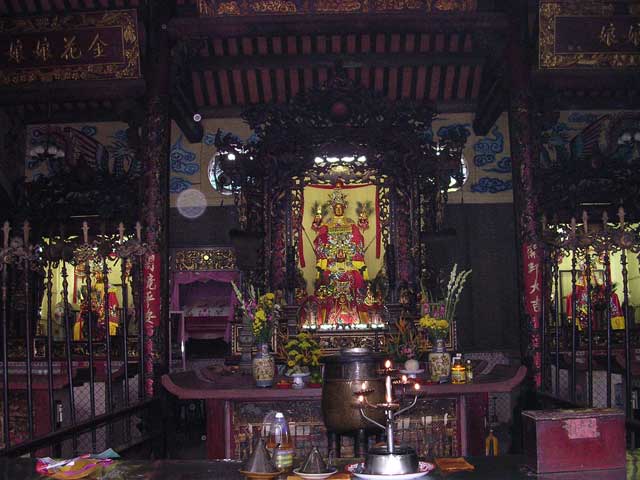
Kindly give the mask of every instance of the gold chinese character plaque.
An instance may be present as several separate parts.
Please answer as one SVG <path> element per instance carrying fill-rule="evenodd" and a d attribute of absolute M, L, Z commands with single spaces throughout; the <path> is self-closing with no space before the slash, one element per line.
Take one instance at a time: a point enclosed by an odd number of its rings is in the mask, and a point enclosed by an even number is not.
<path fill-rule="evenodd" d="M 118 10 L 120 11 L 87 12 L 80 14 L 57 15 L 17 18 L 0 18 L 0 86 L 16 85 L 65 80 L 105 80 L 141 78 L 139 36 L 136 10 Z"/>
<path fill-rule="evenodd" d="M 611 68 L 640 67 L 640 17 L 637 10 L 630 5 L 627 12 L 616 11 L 612 3 L 588 1 L 561 2 L 557 1 L 543 1 L 539 8 L 539 68 L 559 69 L 564 68 Z"/>

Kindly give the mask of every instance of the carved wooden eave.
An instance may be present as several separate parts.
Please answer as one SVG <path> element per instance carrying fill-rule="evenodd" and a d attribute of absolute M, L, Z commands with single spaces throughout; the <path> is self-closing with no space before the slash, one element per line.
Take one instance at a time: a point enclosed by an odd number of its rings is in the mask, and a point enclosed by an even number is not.
<path fill-rule="evenodd" d="M 102 10 L 130 8 L 137 8 L 144 4 L 144 0 L 60 0 L 38 1 L 30 1 L 0 0 L 0 16 L 28 15 L 51 14 L 65 14 L 73 12 Z"/>
<path fill-rule="evenodd" d="M 534 91 L 541 97 L 552 97 L 554 106 L 558 110 L 587 110 L 613 110 L 617 109 L 636 110 L 640 108 L 640 70 L 636 69 L 618 71 L 607 70 L 601 71 L 559 71 L 537 70 L 532 73 L 532 84 Z"/>
<path fill-rule="evenodd" d="M 169 23 L 169 30 L 175 40 L 190 42 L 198 53 L 191 63 L 193 94 L 197 111 L 206 117 L 238 116 L 247 106 L 265 103 L 286 103 L 299 92 L 321 85 L 328 79 L 333 66 L 339 63 L 346 69 L 349 78 L 382 93 L 391 100 L 406 99 L 421 102 L 426 100 L 436 103 L 439 112 L 474 111 L 479 96 L 481 80 L 489 58 L 496 54 L 496 46 L 509 23 L 506 15 L 498 11 L 479 10 L 475 3 L 458 1 L 374 2 L 355 2 L 368 5 L 368 11 L 319 13 L 299 10 L 295 13 L 285 13 L 222 15 L 198 15 L 199 2 L 178 1 L 178 15 Z M 382 5 L 396 5 L 396 10 L 382 12 L 374 9 Z M 272 4 L 312 5 L 307 2 L 262 2 Z M 205 5 L 228 5 L 235 2 L 209 2 Z M 402 10 L 401 6 L 410 4 L 421 8 Z M 473 7 L 456 9 L 450 6 L 462 4 Z M 453 8 L 447 11 L 437 10 L 436 5 Z M 241 2 L 248 8 L 260 2 Z M 336 5 L 354 2 L 331 2 Z"/>

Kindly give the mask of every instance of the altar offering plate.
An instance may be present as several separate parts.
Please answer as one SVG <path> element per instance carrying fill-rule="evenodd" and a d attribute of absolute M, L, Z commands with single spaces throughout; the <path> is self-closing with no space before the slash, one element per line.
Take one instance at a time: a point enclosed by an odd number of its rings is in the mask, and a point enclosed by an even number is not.
<path fill-rule="evenodd" d="M 274 478 L 283 473 L 283 470 L 279 470 L 274 472 L 252 472 L 241 470 L 240 469 L 240 473 L 246 477 L 251 480 L 269 480 Z"/>
<path fill-rule="evenodd" d="M 364 462 L 347 465 L 346 471 L 352 475 L 363 480 L 411 480 L 420 478 L 426 475 L 435 469 L 435 467 L 432 463 L 420 461 L 419 464 L 418 472 L 401 474 L 376 474 L 360 473 L 365 471 L 365 466 Z"/>
<path fill-rule="evenodd" d="M 331 468 L 325 472 L 319 473 L 307 473 L 300 471 L 303 469 L 299 468 L 293 470 L 293 473 L 304 480 L 324 480 L 333 475 L 337 472 L 337 468 Z"/>

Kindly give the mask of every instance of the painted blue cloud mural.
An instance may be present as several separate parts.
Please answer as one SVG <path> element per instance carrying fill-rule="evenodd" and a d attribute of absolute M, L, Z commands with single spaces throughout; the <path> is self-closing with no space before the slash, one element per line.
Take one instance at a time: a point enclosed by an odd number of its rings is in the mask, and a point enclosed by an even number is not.
<path fill-rule="evenodd" d="M 169 184 L 170 193 L 176 194 L 188 189 L 193 185 L 192 182 L 181 177 L 172 177 L 170 180 L 170 186 Z"/>
<path fill-rule="evenodd" d="M 471 191 L 478 193 L 497 193 L 510 190 L 512 189 L 512 180 L 503 180 L 498 178 L 488 177 L 481 177 L 479 181 L 471 185 Z"/>
<path fill-rule="evenodd" d="M 183 144 L 183 136 L 181 135 L 176 141 L 174 145 L 172 145 L 170 155 L 170 163 L 172 172 L 184 174 L 189 176 L 193 175 L 199 171 L 200 167 L 195 153 L 186 149 Z"/>

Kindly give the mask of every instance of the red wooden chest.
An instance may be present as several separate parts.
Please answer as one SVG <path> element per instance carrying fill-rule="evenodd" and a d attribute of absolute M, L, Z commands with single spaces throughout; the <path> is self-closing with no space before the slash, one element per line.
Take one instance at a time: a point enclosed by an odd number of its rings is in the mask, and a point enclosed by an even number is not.
<path fill-rule="evenodd" d="M 528 466 L 537 473 L 568 472 L 625 468 L 626 456 L 625 423 L 624 412 L 613 409 L 578 409 L 574 410 L 544 410 L 523 412 L 524 448 Z"/>

